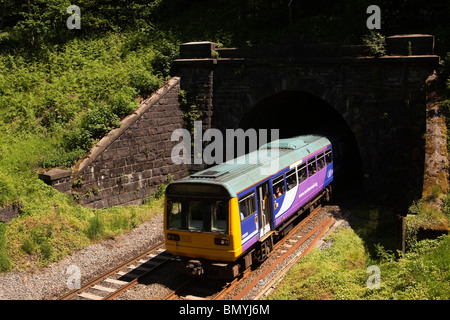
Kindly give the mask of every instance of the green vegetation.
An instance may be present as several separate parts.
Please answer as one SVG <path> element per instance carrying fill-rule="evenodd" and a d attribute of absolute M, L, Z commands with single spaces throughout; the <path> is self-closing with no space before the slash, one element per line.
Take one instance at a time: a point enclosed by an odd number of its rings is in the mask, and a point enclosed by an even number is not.
<path fill-rule="evenodd" d="M 58 195 L 60 202 L 55 202 L 55 206 L 46 211 L 40 211 L 39 214 L 23 215 L 19 218 L 14 220 L 6 225 L 0 225 L 0 271 L 7 271 L 13 268 L 20 270 L 33 270 L 59 260 L 68 255 L 87 246 L 93 242 L 112 237 L 128 231 L 158 214 L 162 211 L 163 198 L 153 200 L 141 206 L 113 207 L 108 209 L 95 210 L 87 209 L 75 204 L 66 195 Z"/>
<path fill-rule="evenodd" d="M 403 299 L 407 300 L 422 299 L 439 299 L 448 300 L 450 296 L 450 236 L 444 236 L 434 240 L 424 240 L 416 242 L 410 248 L 406 254 L 387 249 L 393 246 L 392 220 L 389 224 L 389 211 L 384 208 L 372 207 L 364 210 L 362 206 L 351 213 L 357 215 L 350 220 L 351 229 L 338 227 L 327 239 L 332 245 L 323 250 L 316 248 L 289 271 L 285 279 L 271 299 L 315 299 L 319 300 L 328 299 L 360 299 L 365 300 L 378 299 Z M 380 273 L 380 285 L 379 289 L 368 287 L 367 283 L 373 272 L 367 273 L 368 267 L 372 265 L 379 267 Z"/>
<path fill-rule="evenodd" d="M 39 57 L 25 57 L 19 54 L 4 54 L 0 56 L 0 152 L 0 207 L 14 203 L 21 203 L 21 217 L 6 226 L 0 248 L 0 269 L 24 268 L 26 257 L 38 265 L 58 260 L 66 254 L 89 244 L 89 240 L 96 240 L 128 230 L 145 216 L 146 207 L 136 208 L 109 209 L 104 211 L 118 214 L 116 218 L 108 218 L 114 227 L 105 224 L 100 217 L 103 213 L 85 209 L 83 217 L 77 215 L 81 209 L 65 195 L 61 195 L 38 179 L 37 169 L 41 167 L 70 166 L 82 156 L 96 141 L 113 128 L 120 125 L 119 120 L 134 110 L 139 102 L 161 85 L 168 75 L 166 70 L 157 70 L 152 67 L 162 58 L 149 44 L 128 52 L 133 36 L 110 34 L 98 39 L 72 40 L 60 47 L 40 53 Z M 57 208 L 64 208 L 59 217 L 53 220 L 44 218 Z M 90 215 L 87 235 L 77 233 Z M 16 224 L 24 225 L 30 223 L 30 227 L 14 229 Z"/>
<path fill-rule="evenodd" d="M 385 40 L 384 36 L 377 32 L 372 31 L 372 32 L 367 35 L 363 37 L 363 43 L 369 47 L 369 54 L 376 57 L 381 56 L 386 54 Z"/>
<path fill-rule="evenodd" d="M 171 66 L 178 53 L 179 43 L 203 40 L 215 41 L 221 46 L 248 47 L 276 42 L 289 42 L 306 37 L 323 42 L 333 41 L 356 44 L 367 38 L 375 56 L 382 54 L 384 36 L 408 33 L 428 33 L 436 36 L 436 51 L 442 58 L 442 77 L 447 79 L 447 98 L 450 93 L 450 34 L 448 26 L 449 5 L 442 1 L 384 1 L 354 0 L 343 3 L 332 1 L 307 3 L 281 0 L 219 0 L 206 2 L 198 0 L 120 0 L 116 1 L 80 0 L 75 3 L 81 8 L 81 29 L 66 29 L 68 0 L 30 0 L 25 2 L 0 0 L 0 207 L 16 203 L 20 208 L 20 217 L 9 223 L 0 223 L 0 272 L 16 269 L 31 270 L 44 266 L 92 243 L 127 231 L 162 211 L 162 200 L 152 200 L 143 205 L 94 210 L 81 207 L 67 195 L 61 194 L 38 179 L 37 170 L 42 167 L 70 167 L 99 139 L 110 130 L 120 125 L 120 120 L 132 111 L 172 74 Z M 280 289 L 275 298 L 354 299 L 391 298 L 448 298 L 449 238 L 424 242 L 411 241 L 409 253 L 395 257 L 383 248 L 392 248 L 393 236 L 392 224 L 386 223 L 393 213 L 382 208 L 366 206 L 352 214 L 365 223 L 352 231 L 343 229 L 331 237 L 333 244 L 327 251 L 314 251 L 287 277 L 285 289 Z M 366 9 L 371 3 L 381 6 L 382 28 L 377 34 L 366 29 Z M 382 275 L 381 289 L 369 291 L 366 287 L 367 265 L 378 264 Z M 183 93 L 182 99 L 188 124 L 202 115 L 188 93 Z M 449 218 L 450 198 L 436 188 L 429 193 L 436 198 L 442 198 L 445 216 Z M 422 203 L 415 203 L 411 210 L 428 211 Z M 160 197 L 165 189 L 163 185 L 155 196 Z M 443 105 L 448 109 L 450 103 L 448 99 Z"/>
<path fill-rule="evenodd" d="M 20 217 L 7 224 L 0 223 L 0 272 L 14 268 L 26 270 L 45 265 L 91 243 L 129 230 L 162 210 L 161 201 L 149 205 L 93 210 L 82 208 L 66 195 L 61 194 L 38 179 L 37 170 L 42 167 L 70 167 L 97 141 L 113 128 L 120 126 L 120 120 L 137 108 L 140 102 L 156 90 L 169 76 L 172 60 L 178 55 L 178 42 L 167 33 L 162 33 L 143 21 L 133 20 L 137 25 L 121 30 L 108 24 L 113 16 L 95 16 L 94 11 L 89 14 L 87 9 L 96 7 L 95 1 L 83 1 L 83 29 L 70 31 L 66 27 L 68 1 L 28 1 L 26 5 L 1 0 L 0 30 L 0 207 L 15 203 L 20 206 Z M 145 11 L 142 5 L 129 6 L 123 1 L 117 8 L 112 5 L 101 5 L 102 10 L 120 10 L 124 15 Z"/>

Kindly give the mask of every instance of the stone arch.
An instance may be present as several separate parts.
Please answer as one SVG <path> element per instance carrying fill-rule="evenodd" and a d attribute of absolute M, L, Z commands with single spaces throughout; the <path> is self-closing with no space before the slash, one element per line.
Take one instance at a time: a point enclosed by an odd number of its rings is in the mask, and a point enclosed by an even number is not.
<path fill-rule="evenodd" d="M 308 92 L 297 90 L 284 90 L 268 96 L 259 101 L 243 115 L 239 124 L 239 128 L 246 130 L 251 128 L 258 129 L 279 129 L 280 138 L 286 138 L 299 135 L 314 134 L 324 135 L 335 143 L 339 142 L 342 146 L 341 152 L 343 169 L 342 172 L 345 177 L 345 182 L 351 182 L 360 181 L 362 177 L 362 168 L 361 157 L 356 137 L 348 123 L 339 111 L 328 102 Z"/>

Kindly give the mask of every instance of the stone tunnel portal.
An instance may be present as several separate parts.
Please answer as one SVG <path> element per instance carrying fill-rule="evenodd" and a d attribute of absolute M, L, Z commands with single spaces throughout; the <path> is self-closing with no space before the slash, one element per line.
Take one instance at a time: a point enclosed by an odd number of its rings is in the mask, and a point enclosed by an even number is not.
<path fill-rule="evenodd" d="M 301 91 L 282 91 L 263 99 L 255 104 L 244 116 L 238 127 L 246 130 L 251 128 L 258 129 L 272 129 L 279 128 L 279 138 L 287 138 L 300 135 L 315 134 L 326 136 L 333 144 L 339 147 L 335 152 L 335 156 L 338 157 L 335 161 L 339 162 L 342 169 L 336 176 L 336 183 L 340 185 L 360 185 L 362 178 L 362 169 L 359 151 L 356 140 L 349 126 L 340 114 L 329 104 L 325 101 L 309 93 Z"/>

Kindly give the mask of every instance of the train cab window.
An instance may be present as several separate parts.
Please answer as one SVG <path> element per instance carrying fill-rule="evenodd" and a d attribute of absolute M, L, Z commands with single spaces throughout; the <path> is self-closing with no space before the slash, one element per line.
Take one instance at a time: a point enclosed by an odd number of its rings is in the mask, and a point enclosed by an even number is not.
<path fill-rule="evenodd" d="M 255 193 L 253 192 L 240 199 L 239 202 L 239 206 L 241 221 L 245 220 L 248 217 L 252 215 L 256 212 L 256 204 Z"/>
<path fill-rule="evenodd" d="M 317 171 L 315 156 L 307 161 L 308 165 L 308 177 L 310 177 L 316 173 Z"/>
<path fill-rule="evenodd" d="M 299 184 L 307 179 L 307 173 L 306 164 L 302 164 L 299 166 L 298 167 L 297 173 L 298 177 L 298 182 Z"/>
<path fill-rule="evenodd" d="M 287 191 L 288 191 L 295 187 L 297 184 L 296 169 L 294 168 L 292 169 L 286 173 L 286 179 Z"/>
<path fill-rule="evenodd" d="M 176 198 L 167 200 L 167 229 L 178 229 L 199 232 L 211 232 L 226 233 L 228 228 L 228 204 L 227 200 L 217 199 L 203 199 L 205 198 L 191 199 L 185 198 L 183 199 Z"/>
<path fill-rule="evenodd" d="M 328 149 L 325 153 L 325 158 L 326 164 L 330 164 L 332 161 L 332 154 L 331 149 Z"/>
<path fill-rule="evenodd" d="M 188 220 L 188 226 L 189 230 L 194 231 L 199 231 L 204 229 L 204 212 L 205 214 L 204 206 L 202 201 L 189 201 Z"/>
<path fill-rule="evenodd" d="M 325 164 L 324 153 L 322 153 L 317 156 L 317 169 L 318 171 L 322 170 L 325 166 Z"/>
<path fill-rule="evenodd" d="M 168 213 L 167 226 L 168 228 L 172 228 L 181 229 L 182 227 L 182 217 L 181 219 L 182 213 L 182 203 L 178 201 L 168 201 L 167 206 L 167 215 Z"/>
<path fill-rule="evenodd" d="M 281 175 L 275 178 L 272 183 L 273 187 L 273 191 L 274 199 L 276 199 L 283 195 L 285 192 L 284 176 L 282 173 Z"/>
<path fill-rule="evenodd" d="M 228 207 L 226 202 L 224 201 L 215 201 L 211 203 L 210 213 L 211 211 L 211 231 L 214 232 L 226 232 L 227 230 L 228 212 Z"/>

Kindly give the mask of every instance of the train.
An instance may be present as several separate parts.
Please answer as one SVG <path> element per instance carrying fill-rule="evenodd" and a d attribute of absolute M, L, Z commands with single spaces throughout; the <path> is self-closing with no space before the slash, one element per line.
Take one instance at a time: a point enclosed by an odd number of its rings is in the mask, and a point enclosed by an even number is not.
<path fill-rule="evenodd" d="M 250 267 L 259 264 L 264 261 L 273 249 L 275 243 L 291 229 L 297 217 L 320 202 L 330 200 L 334 175 L 334 153 L 332 144 L 327 137 L 318 135 L 303 135 L 270 142 L 247 154 L 211 167 L 171 183 L 167 186 L 165 194 L 164 225 L 164 233 L 167 250 L 175 256 L 179 271 L 187 274 L 212 278 L 230 279 L 234 278 Z"/>

